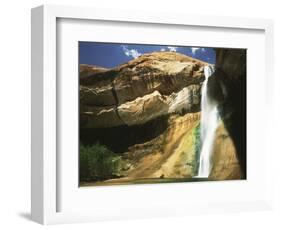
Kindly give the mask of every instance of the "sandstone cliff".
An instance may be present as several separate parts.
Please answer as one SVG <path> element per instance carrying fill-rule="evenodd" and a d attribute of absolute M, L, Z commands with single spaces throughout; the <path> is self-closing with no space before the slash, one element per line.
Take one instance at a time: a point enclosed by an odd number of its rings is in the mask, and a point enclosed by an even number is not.
<path fill-rule="evenodd" d="M 109 70 L 82 65 L 80 68 L 80 123 L 81 127 L 93 128 L 110 127 L 124 125 L 133 125 L 142 124 L 161 116 L 176 112 L 198 110 L 200 101 L 200 84 L 204 79 L 203 69 L 206 63 L 175 52 L 156 52 L 143 55 L 136 59 L 115 68 Z"/>
<path fill-rule="evenodd" d="M 209 96 L 220 103 L 220 114 L 223 119 L 225 130 L 228 136 L 230 137 L 234 147 L 231 155 L 236 158 L 237 163 L 240 165 L 240 169 L 235 169 L 241 170 L 240 174 L 242 178 L 246 178 L 246 49 L 216 49 L 216 70 L 214 74 L 210 79 L 209 87 L 212 93 Z M 215 160 L 215 164 L 221 164 L 219 162 Z M 240 172 L 231 172 L 237 175 Z M 228 150 L 225 150 L 225 156 L 227 154 Z"/>

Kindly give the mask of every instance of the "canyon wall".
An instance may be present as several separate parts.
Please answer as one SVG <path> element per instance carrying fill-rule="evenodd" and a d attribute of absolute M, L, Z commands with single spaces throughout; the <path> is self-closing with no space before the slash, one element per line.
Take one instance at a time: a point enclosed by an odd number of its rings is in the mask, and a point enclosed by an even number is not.
<path fill-rule="evenodd" d="M 162 116 L 175 112 L 190 111 L 194 111 L 200 109 L 200 85 L 204 78 L 203 68 L 207 63 L 197 60 L 175 52 L 155 52 L 153 53 L 144 55 L 127 63 L 112 69 L 108 70 L 92 67 L 92 74 L 90 74 L 90 67 L 86 68 L 84 64 L 80 69 L 80 88 L 80 122 L 81 128 L 97 128 L 112 127 L 126 125 L 130 126 L 142 124 Z"/>
<path fill-rule="evenodd" d="M 220 115 L 223 119 L 224 127 L 226 135 L 230 137 L 234 148 L 231 150 L 224 149 L 224 156 L 229 156 L 228 158 L 233 160 L 230 162 L 234 164 L 238 160 L 240 166 L 241 174 L 240 172 L 242 178 L 246 178 L 246 49 L 216 49 L 216 70 L 213 76 L 211 77 L 209 86 L 210 90 L 210 97 L 220 103 Z M 213 172 L 218 172 L 222 163 L 215 160 Z M 238 176 L 239 172 L 232 172 Z M 217 154 L 221 154 L 217 149 Z M 214 159 L 218 159 L 216 155 Z M 217 146 L 222 146 L 218 144 Z"/>

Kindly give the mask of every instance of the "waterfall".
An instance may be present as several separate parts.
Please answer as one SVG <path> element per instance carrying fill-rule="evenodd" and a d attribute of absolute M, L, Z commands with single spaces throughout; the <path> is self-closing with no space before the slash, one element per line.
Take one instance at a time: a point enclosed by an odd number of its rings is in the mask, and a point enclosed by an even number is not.
<path fill-rule="evenodd" d="M 219 116 L 217 106 L 217 104 L 208 97 L 208 88 L 207 86 L 208 82 L 208 78 L 213 74 L 214 70 L 214 66 L 205 66 L 204 71 L 205 76 L 205 80 L 202 86 L 201 109 L 200 133 L 201 145 L 201 149 L 199 163 L 199 168 L 197 177 L 208 177 L 212 167 L 212 158 L 211 160 L 212 155 L 213 145 L 215 140 L 215 136 L 216 130 L 218 126 L 219 120 Z"/>

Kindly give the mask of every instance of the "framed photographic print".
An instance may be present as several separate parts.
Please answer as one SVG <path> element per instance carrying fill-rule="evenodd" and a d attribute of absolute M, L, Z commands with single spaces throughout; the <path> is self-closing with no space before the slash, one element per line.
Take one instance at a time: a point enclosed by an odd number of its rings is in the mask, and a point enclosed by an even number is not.
<path fill-rule="evenodd" d="M 43 224 L 176 215 L 222 211 L 236 211 L 266 209 L 271 207 L 270 139 L 261 136 L 257 129 L 270 133 L 270 126 L 257 121 L 268 119 L 267 114 L 259 108 L 271 107 L 273 77 L 272 70 L 273 45 L 272 36 L 273 27 L 271 20 L 218 17 L 201 17 L 185 15 L 159 14 L 148 12 L 129 12 L 57 6 L 42 6 L 32 10 L 32 219 Z"/>

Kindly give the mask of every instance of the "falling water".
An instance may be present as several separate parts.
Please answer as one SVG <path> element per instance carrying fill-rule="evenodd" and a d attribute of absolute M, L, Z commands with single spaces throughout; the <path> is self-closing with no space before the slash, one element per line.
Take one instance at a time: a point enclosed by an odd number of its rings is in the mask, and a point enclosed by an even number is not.
<path fill-rule="evenodd" d="M 208 82 L 208 78 L 213 74 L 214 70 L 214 66 L 205 66 L 204 71 L 205 76 L 205 80 L 203 83 L 202 87 L 201 110 L 200 136 L 202 145 L 200 155 L 199 164 L 199 168 L 197 177 L 208 177 L 212 167 L 212 163 L 211 161 L 213 145 L 215 139 L 215 135 L 217 127 L 218 127 L 219 117 L 217 108 L 217 104 L 208 97 L 208 88 L 207 86 Z"/>

